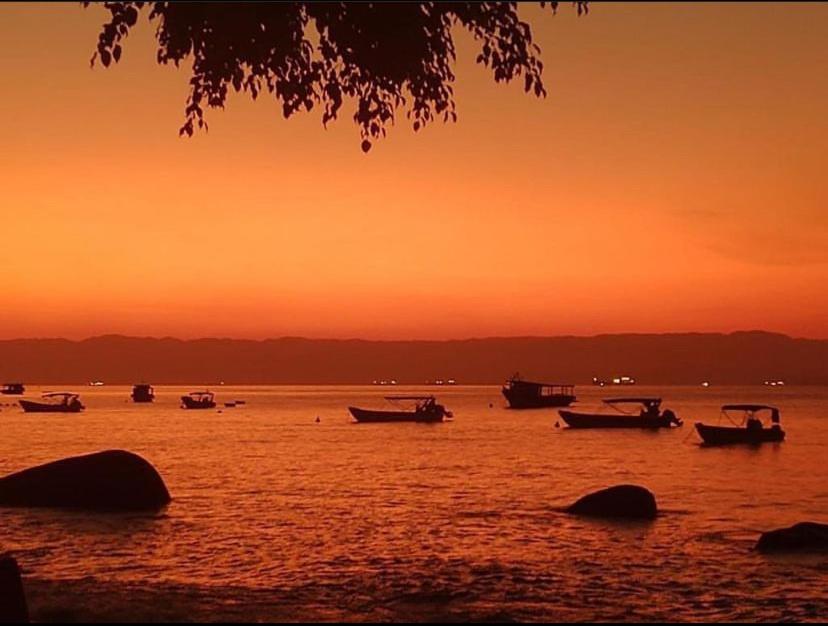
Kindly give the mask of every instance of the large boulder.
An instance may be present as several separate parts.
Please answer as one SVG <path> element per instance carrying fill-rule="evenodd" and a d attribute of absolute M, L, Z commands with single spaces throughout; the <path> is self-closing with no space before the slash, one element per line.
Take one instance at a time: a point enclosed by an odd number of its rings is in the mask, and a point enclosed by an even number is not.
<path fill-rule="evenodd" d="M 0 556 L 0 623 L 29 623 L 28 610 L 24 592 L 18 563 L 12 556 Z"/>
<path fill-rule="evenodd" d="M 82 456 L 73 457 L 45 464 L 0 478 L 0 506 L 27 507 L 53 507 L 121 511 L 156 510 L 169 503 L 170 495 L 161 477 L 153 466 L 138 455 L 122 450 L 110 450 Z"/>
<path fill-rule="evenodd" d="M 654 519 L 657 515 L 657 505 L 654 495 L 644 487 L 633 485 L 620 485 L 598 491 L 587 495 L 581 498 L 568 508 L 567 512 L 578 515 L 614 518 L 625 518 Z"/>
<path fill-rule="evenodd" d="M 761 535 L 755 547 L 759 552 L 804 551 L 828 551 L 828 524 L 823 524 L 812 522 L 801 522 L 790 527 L 766 532 Z"/>

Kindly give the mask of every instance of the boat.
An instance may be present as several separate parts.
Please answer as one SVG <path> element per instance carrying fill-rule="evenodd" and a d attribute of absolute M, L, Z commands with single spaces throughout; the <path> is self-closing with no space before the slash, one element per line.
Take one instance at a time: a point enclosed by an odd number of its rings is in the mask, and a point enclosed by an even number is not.
<path fill-rule="evenodd" d="M 90 386 L 103 386 L 104 384 L 104 382 L 99 380 L 94 380 L 96 381 L 91 381 L 87 384 Z"/>
<path fill-rule="evenodd" d="M 45 402 L 38 402 L 27 400 L 19 400 L 19 403 L 24 412 L 47 412 L 76 413 L 85 409 L 84 405 L 80 402 L 78 394 L 67 392 L 52 392 L 42 394 L 42 398 Z"/>
<path fill-rule="evenodd" d="M 576 400 L 574 393 L 574 385 L 566 384 L 541 383 L 522 380 L 516 373 L 502 388 L 502 392 L 512 409 L 524 409 L 554 407 L 566 407 Z"/>
<path fill-rule="evenodd" d="M 645 428 L 669 428 L 673 426 L 680 426 L 684 423 L 670 409 L 660 410 L 661 398 L 610 398 L 602 400 L 605 404 L 618 411 L 618 414 L 600 413 L 580 413 L 564 410 L 559 411 L 560 416 L 570 428 Z M 625 405 L 636 405 L 641 407 L 639 413 L 627 413 L 622 410 Z"/>
<path fill-rule="evenodd" d="M 182 408 L 191 409 L 210 409 L 215 407 L 214 394 L 209 391 L 197 391 L 181 397 Z"/>
<path fill-rule="evenodd" d="M 134 385 L 131 395 L 133 402 L 138 403 L 149 403 L 153 402 L 155 397 L 153 388 L 151 385 L 142 383 Z"/>
<path fill-rule="evenodd" d="M 386 396 L 385 400 L 397 406 L 397 410 L 372 410 L 353 407 L 347 407 L 357 423 L 406 422 L 435 423 L 444 421 L 444 417 L 453 418 L 453 414 L 442 405 L 437 403 L 434 396 L 429 395 L 425 396 Z M 403 403 L 413 403 L 413 408 L 402 408 Z"/>
<path fill-rule="evenodd" d="M 25 386 L 21 383 L 5 383 L 0 390 L 0 394 L 9 395 L 23 395 L 25 391 Z"/>
<path fill-rule="evenodd" d="M 635 385 L 636 383 L 635 379 L 629 376 L 623 375 L 624 376 L 619 376 L 612 379 L 612 385 Z"/>
<path fill-rule="evenodd" d="M 783 442 L 786 433 L 781 429 L 779 409 L 770 405 L 748 404 L 730 404 L 721 407 L 722 414 L 733 422 L 733 418 L 729 415 L 728 411 L 737 411 L 742 412 L 743 416 L 740 424 L 732 426 L 707 425 L 702 423 L 696 423 L 696 429 L 703 441 L 703 445 L 710 446 L 737 444 L 756 444 L 772 442 Z M 770 414 L 770 426 L 766 425 L 758 415 L 766 412 Z"/>

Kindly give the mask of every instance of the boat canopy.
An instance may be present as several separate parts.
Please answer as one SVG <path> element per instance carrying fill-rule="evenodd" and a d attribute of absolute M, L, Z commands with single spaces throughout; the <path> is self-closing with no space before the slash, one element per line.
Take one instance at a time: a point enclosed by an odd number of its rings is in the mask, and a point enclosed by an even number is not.
<path fill-rule="evenodd" d="M 641 404 L 647 406 L 657 406 L 661 404 L 661 398 L 609 398 L 602 401 L 607 404 L 621 404 L 625 403 L 630 404 Z"/>
<path fill-rule="evenodd" d="M 188 395 L 192 397 L 202 397 L 207 396 L 212 397 L 214 396 L 213 392 L 207 391 L 193 391 L 195 392 L 190 392 Z"/>
<path fill-rule="evenodd" d="M 58 397 L 79 397 L 78 394 L 70 392 L 49 392 L 41 394 L 43 398 Z"/>
<path fill-rule="evenodd" d="M 722 411 L 741 411 L 754 412 L 762 410 L 777 411 L 778 413 L 778 408 L 769 405 L 749 404 L 732 404 L 728 405 L 723 405 L 721 408 Z"/>

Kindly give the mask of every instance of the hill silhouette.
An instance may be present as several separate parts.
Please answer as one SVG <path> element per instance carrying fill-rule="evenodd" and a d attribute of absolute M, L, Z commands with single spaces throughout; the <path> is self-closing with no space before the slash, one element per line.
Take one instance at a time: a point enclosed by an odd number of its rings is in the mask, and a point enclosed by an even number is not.
<path fill-rule="evenodd" d="M 377 379 L 396 379 L 402 384 L 452 377 L 461 383 L 499 383 L 518 370 L 525 378 L 580 383 L 625 374 L 633 376 L 642 384 L 696 384 L 705 379 L 715 384 L 755 384 L 769 378 L 783 379 L 790 384 L 828 384 L 828 340 L 801 339 L 760 331 L 730 333 L 622 334 L 589 336 L 488 338 L 436 341 L 386 341 L 283 338 L 265 340 L 144 338 L 109 335 L 77 341 L 62 339 L 20 339 L 0 341 L 0 381 L 21 381 L 32 384 L 82 383 L 99 379 L 111 384 L 127 384 L 143 380 L 159 384 L 303 384 L 368 384 Z"/>

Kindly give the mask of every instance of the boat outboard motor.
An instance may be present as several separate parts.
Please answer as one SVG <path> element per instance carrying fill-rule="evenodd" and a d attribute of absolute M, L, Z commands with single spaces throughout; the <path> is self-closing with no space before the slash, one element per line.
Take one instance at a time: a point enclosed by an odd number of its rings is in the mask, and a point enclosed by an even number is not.
<path fill-rule="evenodd" d="M 682 420 L 679 419 L 673 411 L 669 409 L 665 409 L 662 414 L 662 417 L 668 420 L 668 422 L 676 425 L 677 426 L 682 426 L 683 424 Z"/>

